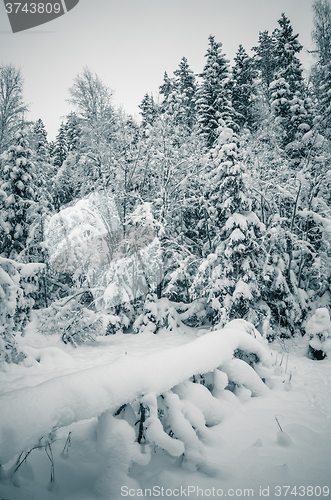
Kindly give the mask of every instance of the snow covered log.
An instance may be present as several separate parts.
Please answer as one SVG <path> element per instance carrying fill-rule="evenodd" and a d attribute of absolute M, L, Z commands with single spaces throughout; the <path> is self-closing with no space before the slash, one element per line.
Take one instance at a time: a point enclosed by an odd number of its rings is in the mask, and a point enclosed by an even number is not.
<path fill-rule="evenodd" d="M 256 355 L 261 365 L 268 367 L 272 365 L 271 353 L 251 324 L 243 320 L 234 320 L 221 330 L 206 334 L 187 344 L 142 356 L 122 356 L 110 364 L 99 366 L 52 379 L 33 387 L 26 387 L 0 396 L 0 464 L 5 464 L 21 451 L 35 445 L 39 438 L 47 434 L 55 427 L 62 427 L 81 420 L 98 417 L 106 411 L 114 412 L 120 407 L 150 393 L 160 396 L 195 375 L 212 372 L 223 365 L 236 379 L 244 382 L 243 386 L 256 395 L 268 390 L 256 373 L 247 363 L 229 364 L 234 357 L 234 352 L 238 350 Z M 252 377 L 240 374 L 243 365 L 251 371 Z"/>

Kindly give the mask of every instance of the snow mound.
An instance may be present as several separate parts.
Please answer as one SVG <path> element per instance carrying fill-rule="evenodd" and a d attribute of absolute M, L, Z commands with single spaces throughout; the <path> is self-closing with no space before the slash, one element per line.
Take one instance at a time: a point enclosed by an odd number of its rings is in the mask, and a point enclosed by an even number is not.
<path fill-rule="evenodd" d="M 308 320 L 306 327 L 306 333 L 309 335 L 323 334 L 325 338 L 326 337 L 331 337 L 331 322 L 329 312 L 327 308 L 320 308 L 316 310 L 314 315 Z"/>
<path fill-rule="evenodd" d="M 308 321 L 306 327 L 306 333 L 309 337 L 309 350 L 312 355 L 317 359 L 323 359 L 327 355 L 331 356 L 331 324 L 329 312 L 327 308 L 320 308 L 315 311 L 315 313 Z"/>
<path fill-rule="evenodd" d="M 101 416 L 105 411 L 114 412 L 123 405 L 132 402 L 152 392 L 157 397 L 168 392 L 194 375 L 210 373 L 218 368 L 234 375 L 240 383 L 248 380 L 247 388 L 257 395 L 268 390 L 253 369 L 246 363 L 236 363 L 235 367 L 231 365 L 235 351 L 239 350 L 255 354 L 261 364 L 267 367 L 272 366 L 273 359 L 270 351 L 256 332 L 256 339 L 249 332 L 253 331 L 252 325 L 243 320 L 230 322 L 223 330 L 211 332 L 198 338 L 187 344 L 169 348 L 159 352 L 154 352 L 137 357 L 128 355 L 121 356 L 110 363 L 56 377 L 33 387 L 26 387 L 0 395 L 0 463 L 5 464 L 18 453 L 35 445 L 39 438 L 48 434 L 54 428 L 64 427 L 74 422 Z M 209 413 L 204 412 L 204 419 L 215 421 L 215 403 L 213 408 L 209 405 Z M 53 357 L 57 352 L 49 351 L 46 355 Z M 187 400 L 191 397 L 187 392 Z M 205 398 L 205 394 L 198 399 Z"/>

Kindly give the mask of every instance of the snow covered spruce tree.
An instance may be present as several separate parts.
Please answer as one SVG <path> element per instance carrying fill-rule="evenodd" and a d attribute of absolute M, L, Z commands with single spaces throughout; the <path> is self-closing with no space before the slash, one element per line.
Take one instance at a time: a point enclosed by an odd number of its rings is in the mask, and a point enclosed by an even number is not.
<path fill-rule="evenodd" d="M 75 117 L 69 117 L 66 123 L 62 122 L 56 139 L 54 148 L 52 152 L 54 169 L 55 174 L 52 179 L 53 186 L 52 190 L 55 208 L 59 210 L 61 206 L 66 204 L 73 200 L 79 191 L 80 186 L 84 179 L 77 163 L 76 153 L 79 142 L 79 129 L 77 130 L 78 125 L 75 121 Z M 69 152 L 69 147 L 72 150 Z"/>
<path fill-rule="evenodd" d="M 197 87 L 194 74 L 188 64 L 187 60 L 184 56 L 179 64 L 178 69 L 174 71 L 174 77 L 170 79 L 166 71 L 164 77 L 164 82 L 160 87 L 160 94 L 164 96 L 160 107 L 161 113 L 167 113 L 172 116 L 174 123 L 186 127 L 188 131 L 192 130 L 195 123 L 195 111 L 196 87 Z"/>
<path fill-rule="evenodd" d="M 51 200 L 52 183 L 51 179 L 54 174 L 54 167 L 51 163 L 50 147 L 47 138 L 47 132 L 43 122 L 40 118 L 34 125 L 31 140 L 31 146 L 33 154 L 33 161 L 35 165 L 38 186 L 43 192 L 44 197 Z"/>
<path fill-rule="evenodd" d="M 179 64 L 178 69 L 174 71 L 175 80 L 177 89 L 176 90 L 176 100 L 177 119 L 179 123 L 186 125 L 189 130 L 193 128 L 196 119 L 195 112 L 196 91 L 197 87 L 196 80 L 193 72 L 189 66 L 187 60 L 184 56 Z"/>
<path fill-rule="evenodd" d="M 52 152 L 53 158 L 53 163 L 57 170 L 59 170 L 63 164 L 68 154 L 67 137 L 65 125 L 62 121 L 60 126 L 59 131 L 56 137 L 55 146 Z"/>
<path fill-rule="evenodd" d="M 306 93 L 301 62 L 296 55 L 302 50 L 302 46 L 298 40 L 298 34 L 294 35 L 290 21 L 283 12 L 282 17 L 278 20 L 279 28 L 273 31 L 274 45 L 275 71 L 274 80 L 269 86 L 269 95 L 271 108 L 280 134 L 280 146 L 285 147 L 291 144 L 287 149 L 291 157 L 300 157 L 300 144 L 294 144 L 294 140 L 299 141 L 301 138 L 311 127 L 312 118 L 311 113 L 311 103 Z"/>
<path fill-rule="evenodd" d="M 222 326 L 232 319 L 237 318 L 244 318 L 257 325 L 260 320 L 260 314 L 258 310 L 258 302 L 260 298 L 259 284 L 262 267 L 264 226 L 252 210 L 252 202 L 247 196 L 243 178 L 243 167 L 238 158 L 237 146 L 238 142 L 233 130 L 220 120 L 217 142 L 211 153 L 211 168 L 206 178 L 206 184 L 205 197 L 208 204 L 212 230 L 211 245 L 212 250 L 202 262 L 191 288 L 192 298 L 207 295 L 207 316 L 213 324 Z"/>
<path fill-rule="evenodd" d="M 255 68 L 258 72 L 261 82 L 264 88 L 264 92 L 267 93 L 269 86 L 274 79 L 275 67 L 274 49 L 274 45 L 275 41 L 272 35 L 269 35 L 268 31 L 259 32 L 258 45 L 251 49 L 255 52 L 254 57 L 254 64 Z"/>
<path fill-rule="evenodd" d="M 3 216 L 0 228 L 0 254 L 6 257 L 17 259 L 26 250 L 26 243 L 29 233 L 32 218 L 31 209 L 37 198 L 37 184 L 36 180 L 35 167 L 31 160 L 32 153 L 27 142 L 27 131 L 23 129 L 16 133 L 14 143 L 2 157 L 2 176 L 0 188 L 2 195 L 3 205 L 2 212 Z"/>
<path fill-rule="evenodd" d="M 139 106 L 140 110 L 141 110 L 140 113 L 142 117 L 142 127 L 144 128 L 148 125 L 152 125 L 156 118 L 157 112 L 156 104 L 155 104 L 153 96 L 146 93 L 142 101 Z"/>
<path fill-rule="evenodd" d="M 34 148 L 36 154 L 38 158 L 42 158 L 46 161 L 49 161 L 49 147 L 47 137 L 47 132 L 44 124 L 42 120 L 38 119 L 35 124 L 33 128 L 33 134 L 35 143 Z"/>
<path fill-rule="evenodd" d="M 235 112 L 231 103 L 230 74 L 228 61 L 222 51 L 222 44 L 216 42 L 214 36 L 209 36 L 209 44 L 206 56 L 207 60 L 206 64 L 201 75 L 202 79 L 202 83 L 197 92 L 197 102 L 196 100 L 198 126 L 208 148 L 212 147 L 218 137 L 219 119 L 222 119 L 227 127 L 237 130 L 237 126 L 235 123 Z"/>
<path fill-rule="evenodd" d="M 67 145 L 68 153 L 73 152 L 78 152 L 80 146 L 81 136 L 82 134 L 81 125 L 76 113 L 72 111 L 67 117 L 65 124 L 66 136 L 66 141 Z"/>
<path fill-rule="evenodd" d="M 256 93 L 254 82 L 258 72 L 254 68 L 253 61 L 247 54 L 242 45 L 239 45 L 238 51 L 234 60 L 235 64 L 233 68 L 233 78 L 232 101 L 233 107 L 238 114 L 237 121 L 240 126 L 245 126 L 251 129 L 254 123 L 254 104 Z"/>

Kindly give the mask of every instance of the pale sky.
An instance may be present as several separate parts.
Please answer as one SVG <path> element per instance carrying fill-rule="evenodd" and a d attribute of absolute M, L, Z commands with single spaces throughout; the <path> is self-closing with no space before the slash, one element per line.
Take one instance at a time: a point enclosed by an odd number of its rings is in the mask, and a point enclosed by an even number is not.
<path fill-rule="evenodd" d="M 65 15 L 42 26 L 18 33 L 12 34 L 3 1 L 0 2 L 0 64 L 11 63 L 22 70 L 25 82 L 24 91 L 25 100 L 30 104 L 30 112 L 27 118 L 33 120 L 40 118 L 44 121 L 50 140 L 55 138 L 62 118 L 71 110 L 65 100 L 69 98 L 68 89 L 83 66 L 87 66 L 100 77 L 103 82 L 114 91 L 114 106 L 122 105 L 126 112 L 138 116 L 139 110 L 138 106 L 146 92 L 156 94 L 163 80 L 164 70 L 171 76 L 184 55 L 195 74 L 200 72 L 204 66 L 209 34 L 215 35 L 217 42 L 222 42 L 224 52 L 231 61 L 241 43 L 249 54 L 251 47 L 257 44 L 259 31 L 272 30 L 278 26 L 277 21 L 283 11 L 291 21 L 295 33 L 299 33 L 299 40 L 304 47 L 301 58 L 306 67 L 311 59 L 305 50 L 312 48 L 311 38 L 312 22 L 311 0 L 116 0 L 80 0 L 77 6 Z"/>

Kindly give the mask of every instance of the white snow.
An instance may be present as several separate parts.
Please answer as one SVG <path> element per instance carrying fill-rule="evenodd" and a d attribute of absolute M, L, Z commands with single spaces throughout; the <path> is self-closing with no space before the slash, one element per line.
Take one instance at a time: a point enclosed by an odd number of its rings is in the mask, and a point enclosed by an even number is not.
<path fill-rule="evenodd" d="M 0 463 L 0 498 L 15 500 L 119 500 L 121 487 L 126 486 L 142 496 L 145 490 L 156 485 L 165 489 L 192 488 L 190 498 L 197 499 L 197 489 L 222 489 L 227 496 L 230 489 L 254 488 L 254 498 L 259 496 L 260 487 L 269 489 L 269 498 L 275 498 L 275 486 L 321 487 L 325 498 L 330 484 L 331 456 L 331 360 L 314 361 L 303 356 L 307 345 L 306 337 L 276 344 L 272 354 L 260 335 L 244 320 L 235 320 L 222 330 L 197 336 L 194 330 L 178 331 L 155 335 L 116 335 L 100 339 L 95 346 L 84 345 L 77 349 L 59 343 L 57 339 L 39 336 L 31 330 L 20 341 L 28 356 L 25 365 L 6 365 L 0 372 Z M 49 483 L 50 462 L 45 453 L 34 449 L 10 481 L 9 476 L 19 453 L 31 449 L 43 435 L 43 444 L 54 426 L 62 426 L 56 433 L 52 448 L 55 467 L 55 483 Z M 156 445 L 136 443 L 137 397 L 149 410 L 145 424 L 147 441 Z M 261 360 L 253 367 L 232 356 L 235 348 L 248 352 L 255 352 Z M 205 385 L 189 382 L 190 375 L 206 374 Z M 163 407 L 170 429 L 161 425 L 163 418 L 158 413 Z M 63 453 L 69 430 L 71 434 L 71 447 Z M 121 405 L 131 401 L 118 416 L 112 415 Z M 214 387 L 212 393 L 208 390 L 209 376 L 213 377 Z M 233 393 L 228 386 L 230 379 L 237 384 Z M 257 373 L 267 381 L 265 386 Z"/>
<path fill-rule="evenodd" d="M 195 374 L 210 372 L 231 359 L 235 348 L 256 353 L 262 363 L 268 366 L 272 365 L 272 356 L 267 348 L 246 332 L 244 321 L 240 322 L 234 321 L 222 330 L 207 334 L 184 346 L 173 347 L 160 352 L 145 355 L 138 358 L 130 355 L 120 357 L 111 363 L 54 378 L 32 387 L 25 387 L 12 392 L 2 393 L 0 397 L 0 463 L 6 463 L 20 451 L 34 445 L 40 436 L 48 433 L 55 427 L 62 427 L 78 421 L 95 417 L 108 410 L 115 411 L 123 404 L 134 401 L 137 397 L 151 392 L 160 395 Z"/>

